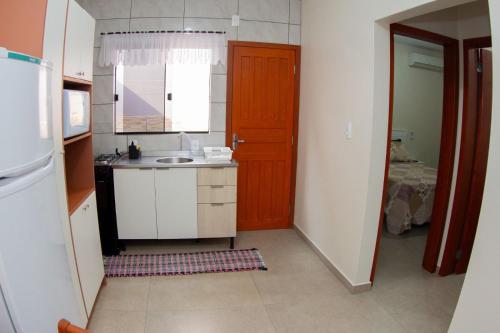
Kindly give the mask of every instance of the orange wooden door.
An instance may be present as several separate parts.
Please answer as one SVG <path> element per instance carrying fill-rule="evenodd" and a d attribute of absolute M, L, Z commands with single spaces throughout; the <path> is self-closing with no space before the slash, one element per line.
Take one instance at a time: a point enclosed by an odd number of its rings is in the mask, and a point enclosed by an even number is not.
<path fill-rule="evenodd" d="M 290 224 L 292 167 L 292 138 L 294 126 L 295 68 L 296 53 L 293 49 L 235 45 L 230 54 L 232 65 L 228 72 L 230 114 L 228 120 L 228 143 L 234 144 L 234 139 L 240 141 L 233 145 L 234 157 L 239 162 L 238 175 L 238 207 L 237 212 L 238 230 L 250 230 L 288 228 Z"/>

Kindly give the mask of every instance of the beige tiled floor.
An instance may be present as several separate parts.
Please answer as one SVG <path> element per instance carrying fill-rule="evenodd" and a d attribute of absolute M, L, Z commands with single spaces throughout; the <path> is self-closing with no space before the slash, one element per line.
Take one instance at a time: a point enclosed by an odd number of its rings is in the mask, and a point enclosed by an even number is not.
<path fill-rule="evenodd" d="M 456 303 L 463 278 L 455 276 L 442 279 L 424 272 L 420 269 L 420 261 L 425 243 L 425 235 L 400 239 L 383 237 L 381 254 L 376 283 L 372 291 L 356 295 L 351 295 L 293 230 L 241 232 L 236 241 L 237 248 L 259 248 L 270 270 L 234 273 L 202 274 L 189 276 L 132 278 L 110 278 L 102 289 L 88 328 L 94 333 L 135 332 L 151 333 L 166 332 L 446 332 Z M 129 244 L 127 253 L 179 252 L 226 248 L 227 240 L 205 240 L 198 243 L 191 241 L 161 242 L 142 242 Z"/>

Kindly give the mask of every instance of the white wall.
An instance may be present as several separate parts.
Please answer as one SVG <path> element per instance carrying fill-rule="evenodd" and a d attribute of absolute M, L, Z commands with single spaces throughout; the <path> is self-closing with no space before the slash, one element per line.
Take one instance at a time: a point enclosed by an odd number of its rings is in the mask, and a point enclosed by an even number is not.
<path fill-rule="evenodd" d="M 427 1 L 423 0 L 381 1 L 356 0 L 348 1 L 309 0 L 302 3 L 302 54 L 301 95 L 295 223 L 353 285 L 368 284 L 372 264 L 381 200 L 387 131 L 389 73 L 389 24 L 434 11 L 468 2 L 447 0 Z M 353 123 L 353 138 L 349 140 L 344 137 L 344 127 L 349 120 Z"/>
<path fill-rule="evenodd" d="M 500 225 L 499 221 L 500 209 L 498 202 L 500 195 L 500 154 L 497 154 L 500 150 L 500 85 L 493 83 L 493 100 L 491 132 L 486 183 L 481 212 L 473 249 L 465 280 L 455 313 L 450 328 L 449 332 L 500 332 L 500 321 L 498 317 L 498 309 L 500 309 L 500 290 L 498 281 L 500 281 L 500 265 L 498 265 L 498 258 L 500 254 Z M 500 0 L 489 0 L 492 32 L 493 58 L 493 79 L 500 77 Z"/>
<path fill-rule="evenodd" d="M 287 44 L 300 44 L 300 14 L 301 0 L 173 0 L 165 1 L 143 0 L 77 0 L 96 20 L 96 34 L 94 54 L 95 60 L 99 51 L 100 41 L 99 34 L 103 32 L 149 30 L 181 30 L 190 28 L 194 30 L 225 30 L 229 40 L 237 40 L 267 42 Z M 174 134 L 126 135 L 113 135 L 113 81 L 112 68 L 98 68 L 94 61 L 94 100 L 93 137 L 94 153 L 113 153 L 116 146 L 123 152 L 132 139 L 138 139 L 144 150 L 179 150 L 179 138 Z M 205 145 L 214 146 L 225 145 L 226 79 L 226 67 L 218 66 L 212 69 L 211 115 L 210 134 L 190 134 L 191 139 L 200 140 L 200 149 Z M 240 27 L 232 27 L 231 19 L 233 14 L 240 14 Z"/>
<path fill-rule="evenodd" d="M 413 53 L 423 54 L 437 58 L 443 59 L 443 51 L 420 47 L 400 42 L 395 42 L 394 47 L 395 58 L 394 63 L 395 68 L 394 77 L 394 96 L 393 129 L 405 129 L 408 133 L 405 144 L 412 157 L 423 162 L 429 167 L 437 168 L 439 160 L 441 128 L 443 96 L 443 72 L 413 67 L 409 67 L 409 56 Z"/>

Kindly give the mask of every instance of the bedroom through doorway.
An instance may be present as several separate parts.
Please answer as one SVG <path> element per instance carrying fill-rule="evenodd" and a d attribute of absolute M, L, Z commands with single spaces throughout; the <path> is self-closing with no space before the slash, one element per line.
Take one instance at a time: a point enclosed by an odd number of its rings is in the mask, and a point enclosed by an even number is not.
<path fill-rule="evenodd" d="M 378 237 L 372 272 L 372 283 L 376 272 L 384 281 L 422 273 L 422 268 L 431 273 L 435 271 L 445 225 L 453 172 L 457 125 L 458 101 L 458 40 L 442 35 L 396 23 L 391 25 L 391 83 L 385 178 Z"/>

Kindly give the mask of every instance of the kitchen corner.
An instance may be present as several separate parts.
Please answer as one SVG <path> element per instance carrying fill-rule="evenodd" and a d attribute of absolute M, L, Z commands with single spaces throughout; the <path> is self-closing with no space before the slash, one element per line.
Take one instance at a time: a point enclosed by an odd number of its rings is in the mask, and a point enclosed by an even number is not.
<path fill-rule="evenodd" d="M 194 239 L 226 237 L 230 239 L 230 248 L 234 248 L 234 238 L 236 234 L 237 174 L 238 163 L 234 160 L 211 160 L 204 157 L 203 152 L 177 151 L 152 151 L 143 153 L 139 159 L 130 159 L 126 154 L 108 166 L 112 168 L 116 214 L 117 242 L 138 239 Z"/>

